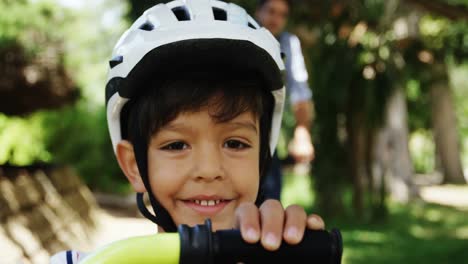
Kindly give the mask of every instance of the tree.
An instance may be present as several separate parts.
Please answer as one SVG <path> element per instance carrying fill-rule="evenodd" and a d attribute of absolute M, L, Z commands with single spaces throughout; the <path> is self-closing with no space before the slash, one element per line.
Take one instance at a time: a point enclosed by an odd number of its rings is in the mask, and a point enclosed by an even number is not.
<path fill-rule="evenodd" d="M 447 66 L 443 63 L 439 63 L 431 66 L 432 81 L 430 85 L 432 120 L 437 157 L 440 159 L 440 164 L 442 168 L 445 183 L 456 183 L 454 184 L 466 183 L 463 173 L 460 157 L 459 137 L 457 133 L 457 124 L 454 108 L 454 101 L 452 92 L 448 82 Z"/>
<path fill-rule="evenodd" d="M 106 125 L 106 114 L 103 97 L 103 85 L 107 68 L 105 62 L 109 59 L 111 52 L 110 40 L 123 32 L 123 22 L 102 23 L 102 16 L 111 12 L 113 17 L 117 16 L 123 5 L 113 2 L 111 6 L 103 0 L 82 9 L 67 9 L 54 1 L 0 0 L 0 113 L 0 164 L 9 164 L 22 166 L 40 163 L 69 164 L 75 167 L 88 184 L 94 189 L 117 192 L 129 190 L 128 183 L 120 171 L 114 156 Z"/>
<path fill-rule="evenodd" d="M 47 27 L 50 23 L 63 23 L 58 8 L 51 5 L 43 4 L 29 5 L 21 1 L 11 2 L 3 0 L 0 4 L 0 112 L 9 115 L 25 115 L 40 109 L 54 109 L 75 102 L 79 96 L 78 90 L 65 68 L 63 52 L 63 40 L 53 32 L 49 31 Z"/>
<path fill-rule="evenodd" d="M 464 38 L 467 34 L 465 21 L 451 22 L 445 18 L 426 14 L 418 20 L 421 30 L 420 35 L 416 38 L 412 39 L 411 47 L 407 49 L 405 57 L 407 61 L 412 63 L 414 67 L 411 71 L 419 79 L 424 90 L 429 96 L 430 100 L 431 114 L 427 129 L 432 129 L 436 148 L 436 156 L 446 183 L 466 183 L 463 173 L 460 157 L 460 151 L 459 136 L 457 132 L 457 119 L 455 115 L 455 108 L 452 89 L 449 82 L 447 61 L 451 58 L 455 58 L 455 63 L 462 61 L 468 54 L 468 48 L 460 39 Z M 448 16 L 454 19 L 459 18 L 466 19 L 465 13 L 466 9 L 462 7 L 458 9 L 450 8 L 445 5 L 441 5 L 436 11 L 443 14 L 447 12 L 451 14 L 459 14 Z"/>

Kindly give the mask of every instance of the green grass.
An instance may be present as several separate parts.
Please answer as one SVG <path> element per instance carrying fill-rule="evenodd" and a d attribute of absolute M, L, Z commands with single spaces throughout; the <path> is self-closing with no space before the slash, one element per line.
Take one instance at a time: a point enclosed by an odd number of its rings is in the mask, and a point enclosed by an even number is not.
<path fill-rule="evenodd" d="M 361 223 L 352 219 L 325 219 L 328 228 L 337 227 L 341 230 L 344 242 L 344 252 L 343 263 L 347 264 L 360 263 L 439 263 L 468 263 L 468 211 L 453 207 L 421 202 L 406 205 L 391 203 L 389 207 L 390 215 L 386 220 L 378 223 Z M 282 199 L 285 204 L 297 203 L 311 209 L 314 195 L 307 187 L 311 185 L 310 179 L 306 177 L 287 174 L 284 179 L 283 195 Z"/>
<path fill-rule="evenodd" d="M 291 204 L 297 204 L 302 206 L 308 209 L 314 202 L 315 198 L 313 192 L 311 191 L 312 185 L 309 175 L 295 175 L 292 173 L 285 173 L 283 180 L 283 187 L 281 195 L 281 201 L 285 207 Z"/>

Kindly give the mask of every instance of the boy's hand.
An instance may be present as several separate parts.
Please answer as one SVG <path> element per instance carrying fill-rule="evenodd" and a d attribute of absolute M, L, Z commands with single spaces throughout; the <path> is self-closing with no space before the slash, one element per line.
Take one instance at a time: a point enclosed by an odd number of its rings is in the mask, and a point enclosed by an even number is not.
<path fill-rule="evenodd" d="M 314 214 L 307 216 L 303 208 L 297 205 L 292 205 L 284 209 L 279 201 L 270 199 L 264 202 L 258 209 L 254 203 L 245 203 L 240 205 L 236 211 L 236 222 L 241 231 L 242 236 L 245 241 L 249 243 L 255 243 L 260 240 L 265 249 L 273 251 L 278 249 L 283 239 L 289 244 L 298 244 L 302 239 L 306 228 L 317 230 L 324 229 L 325 225 L 321 217 Z"/>

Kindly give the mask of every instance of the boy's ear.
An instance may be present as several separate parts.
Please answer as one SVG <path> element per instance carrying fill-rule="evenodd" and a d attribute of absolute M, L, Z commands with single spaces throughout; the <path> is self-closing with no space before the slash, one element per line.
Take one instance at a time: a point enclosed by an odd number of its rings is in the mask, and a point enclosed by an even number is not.
<path fill-rule="evenodd" d="M 122 140 L 117 144 L 116 153 L 117 159 L 120 167 L 136 192 L 142 192 L 140 193 L 146 192 L 145 186 L 139 172 L 134 151 L 133 146 L 130 142 L 126 140 Z"/>

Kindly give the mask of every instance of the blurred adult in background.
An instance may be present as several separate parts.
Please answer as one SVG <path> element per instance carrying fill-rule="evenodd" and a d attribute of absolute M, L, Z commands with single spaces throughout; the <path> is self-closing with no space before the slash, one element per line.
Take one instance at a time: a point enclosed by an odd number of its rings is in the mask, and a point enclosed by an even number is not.
<path fill-rule="evenodd" d="M 256 17 L 259 23 L 266 28 L 277 38 L 281 45 L 281 49 L 285 56 L 286 76 L 286 86 L 289 105 L 286 107 L 291 107 L 295 117 L 296 124 L 292 140 L 288 143 L 288 149 L 289 153 L 297 163 L 307 163 L 312 161 L 314 157 L 314 148 L 312 144 L 311 136 L 310 132 L 312 119 L 312 94 L 308 84 L 308 75 L 302 52 L 299 38 L 295 35 L 285 30 L 292 4 L 290 0 L 258 0 L 256 13 Z M 265 181 L 265 194 L 267 198 L 280 199 L 282 180 L 282 175 L 281 164 L 276 152 L 272 161 L 270 170 Z"/>

